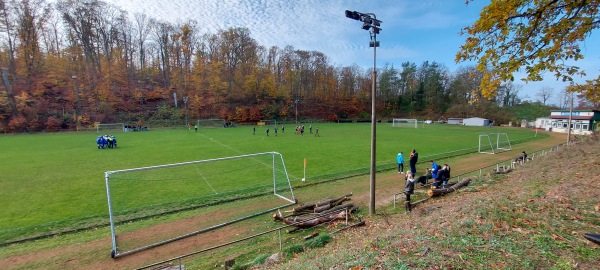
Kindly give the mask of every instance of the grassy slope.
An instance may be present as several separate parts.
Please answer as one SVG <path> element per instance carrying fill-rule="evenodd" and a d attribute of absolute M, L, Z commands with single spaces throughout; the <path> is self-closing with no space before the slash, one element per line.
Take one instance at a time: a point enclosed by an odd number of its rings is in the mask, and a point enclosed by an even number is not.
<path fill-rule="evenodd" d="M 367 219 L 368 226 L 337 236 L 333 243 L 323 249 L 310 250 L 285 263 L 271 267 L 277 269 L 487 269 L 597 269 L 600 258 L 600 247 L 582 238 L 583 233 L 600 233 L 600 179 L 597 173 L 600 169 L 600 143 L 596 140 L 592 140 L 552 153 L 526 164 L 507 176 L 496 176 L 475 183 L 460 192 L 425 203 L 409 214 L 387 207 L 379 210 L 379 215 Z"/>

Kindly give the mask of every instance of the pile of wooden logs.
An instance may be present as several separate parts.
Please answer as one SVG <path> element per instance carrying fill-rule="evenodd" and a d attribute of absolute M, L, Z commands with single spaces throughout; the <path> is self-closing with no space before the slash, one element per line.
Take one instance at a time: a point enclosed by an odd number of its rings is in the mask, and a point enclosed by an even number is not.
<path fill-rule="evenodd" d="M 428 192 L 429 197 L 434 197 L 447 194 L 453 192 L 462 187 L 466 186 L 470 183 L 471 179 L 470 178 L 466 178 L 456 183 L 449 183 L 449 185 L 447 188 L 429 189 Z"/>
<path fill-rule="evenodd" d="M 283 222 L 288 225 L 293 225 L 297 228 L 306 228 L 315 226 L 320 224 L 337 220 L 344 220 L 350 217 L 346 216 L 358 210 L 358 207 L 351 203 L 343 203 L 349 201 L 351 194 L 336 198 L 329 198 L 314 202 L 304 204 L 284 212 L 289 214 L 285 216 L 280 213 L 277 213 L 273 215 L 274 220 L 278 220 Z"/>

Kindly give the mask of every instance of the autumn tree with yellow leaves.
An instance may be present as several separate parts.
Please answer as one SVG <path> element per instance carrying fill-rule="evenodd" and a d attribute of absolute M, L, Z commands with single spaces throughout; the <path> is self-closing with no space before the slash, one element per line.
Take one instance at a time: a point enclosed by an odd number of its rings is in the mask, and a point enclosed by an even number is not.
<path fill-rule="evenodd" d="M 484 73 L 479 89 L 484 97 L 494 97 L 501 83 L 514 80 L 514 72 L 525 71 L 526 75 L 523 81 L 541 81 L 543 73 L 550 72 L 559 80 L 571 82 L 578 76 L 585 76 L 586 72 L 574 63 L 586 57 L 581 49 L 587 37 L 600 26 L 600 18 L 599 13 L 600 1 L 596 0 L 494 0 L 481 11 L 480 18 L 472 25 L 464 28 L 462 32 L 466 39 L 456 56 L 456 62 L 477 61 L 477 70 Z M 582 93 L 589 100 L 595 103 L 600 102 L 599 77 L 574 86 L 570 90 Z M 475 1 L 467 0 L 466 4 Z"/>

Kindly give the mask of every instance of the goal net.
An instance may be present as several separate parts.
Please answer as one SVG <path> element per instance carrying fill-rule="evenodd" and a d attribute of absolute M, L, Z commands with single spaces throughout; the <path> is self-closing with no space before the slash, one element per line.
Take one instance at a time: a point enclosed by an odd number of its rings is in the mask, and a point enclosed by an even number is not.
<path fill-rule="evenodd" d="M 118 257 L 133 253 L 213 230 L 252 217 L 295 204 L 295 199 L 282 155 L 276 152 L 261 153 L 179 163 L 105 172 L 105 179 L 112 239 L 112 257 Z M 144 233 L 144 238 L 133 234 L 131 228 L 140 227 L 133 222 L 175 213 L 187 216 L 186 219 L 169 222 L 169 230 L 159 233 Z M 233 210 L 210 214 L 206 212 L 211 208 L 224 208 Z"/>
<path fill-rule="evenodd" d="M 418 128 L 418 123 L 417 119 L 404 119 L 394 118 L 392 122 L 394 128 L 395 127 L 401 127 L 414 128 Z"/>
<path fill-rule="evenodd" d="M 113 132 L 125 132 L 125 125 L 122 123 L 111 123 L 103 124 L 97 123 L 99 124 L 96 124 L 97 133 L 104 133 L 112 131 Z"/>
<path fill-rule="evenodd" d="M 200 119 L 197 121 L 197 125 L 202 128 L 221 128 L 225 127 L 226 120 L 222 119 Z"/>
<path fill-rule="evenodd" d="M 494 154 L 501 151 L 507 151 L 512 149 L 507 133 L 492 133 L 488 134 L 479 134 L 479 144 L 478 149 L 479 153 Z"/>

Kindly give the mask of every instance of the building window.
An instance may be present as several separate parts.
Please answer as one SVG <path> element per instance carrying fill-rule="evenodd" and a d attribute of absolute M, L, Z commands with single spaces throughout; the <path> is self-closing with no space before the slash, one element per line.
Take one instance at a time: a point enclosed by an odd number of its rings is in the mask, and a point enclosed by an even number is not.
<path fill-rule="evenodd" d="M 562 128 L 567 128 L 568 123 L 564 122 L 562 124 Z"/>
<path fill-rule="evenodd" d="M 577 130 L 581 130 L 581 124 L 577 123 L 576 125 L 575 123 L 575 129 Z"/>
<path fill-rule="evenodd" d="M 588 130 L 588 124 L 583 124 L 582 127 L 583 130 Z"/>
<path fill-rule="evenodd" d="M 557 126 L 557 122 L 553 122 L 552 125 L 553 128 L 556 128 Z"/>

